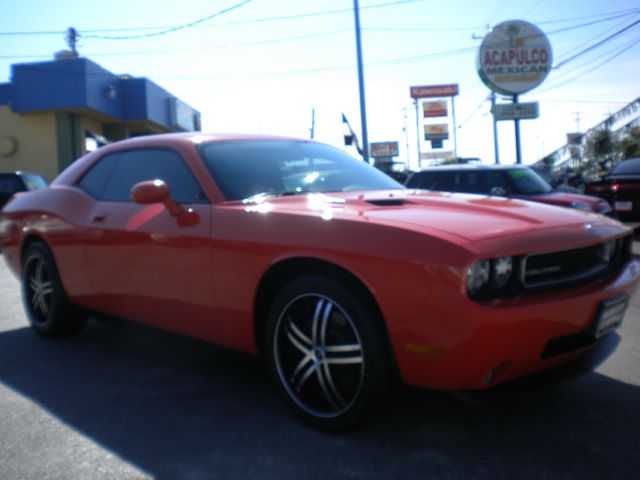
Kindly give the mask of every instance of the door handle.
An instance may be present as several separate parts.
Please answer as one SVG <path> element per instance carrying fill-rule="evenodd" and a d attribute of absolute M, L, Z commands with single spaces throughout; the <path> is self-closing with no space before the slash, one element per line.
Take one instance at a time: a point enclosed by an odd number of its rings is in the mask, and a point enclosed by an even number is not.
<path fill-rule="evenodd" d="M 102 212 L 98 212 L 91 215 L 90 221 L 96 223 L 103 222 L 106 218 L 106 213 Z"/>

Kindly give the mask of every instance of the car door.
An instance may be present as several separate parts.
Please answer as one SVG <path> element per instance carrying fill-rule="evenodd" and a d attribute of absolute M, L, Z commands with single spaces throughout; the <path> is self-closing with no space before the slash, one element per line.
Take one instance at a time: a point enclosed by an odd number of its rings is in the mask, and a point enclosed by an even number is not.
<path fill-rule="evenodd" d="M 184 333 L 197 335 L 210 319 L 210 300 L 213 296 L 210 263 L 210 205 L 194 175 L 177 152 L 167 149 L 137 149 L 105 155 L 81 180 L 77 186 L 96 199 L 84 223 L 85 239 L 82 247 L 92 293 L 85 299 L 88 306 L 100 311 Z M 172 198 L 196 221 L 184 222 L 170 214 L 163 204 L 139 204 L 131 202 L 130 191 L 135 184 L 148 180 L 163 180 L 170 186 Z"/>

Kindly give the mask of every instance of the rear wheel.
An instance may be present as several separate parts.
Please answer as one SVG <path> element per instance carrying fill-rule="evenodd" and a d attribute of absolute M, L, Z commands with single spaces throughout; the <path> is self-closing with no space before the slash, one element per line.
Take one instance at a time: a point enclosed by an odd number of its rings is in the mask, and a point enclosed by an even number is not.
<path fill-rule="evenodd" d="M 390 357 L 379 323 L 376 310 L 364 299 L 352 292 L 348 285 L 323 277 L 305 277 L 294 281 L 282 290 L 273 303 L 267 323 L 266 350 L 269 366 L 281 393 L 289 405 L 302 419 L 316 427 L 331 431 L 343 430 L 370 420 L 385 410 L 391 383 Z"/>
<path fill-rule="evenodd" d="M 47 247 L 43 243 L 37 242 L 28 246 L 23 255 L 22 270 L 22 299 L 27 317 L 32 327 L 38 334 L 49 337 L 72 335 L 80 331 L 85 323 L 85 319 L 79 310 L 70 305 L 65 294 L 53 256 Z"/>

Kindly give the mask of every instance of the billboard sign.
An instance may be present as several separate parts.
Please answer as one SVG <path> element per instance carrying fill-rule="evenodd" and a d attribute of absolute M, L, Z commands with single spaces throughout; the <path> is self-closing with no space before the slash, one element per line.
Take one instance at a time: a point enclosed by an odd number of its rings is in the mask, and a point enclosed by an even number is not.
<path fill-rule="evenodd" d="M 458 95 L 459 91 L 459 87 L 458 84 L 448 84 L 446 85 L 416 86 L 410 87 L 410 96 L 414 99 L 440 97 L 452 97 Z"/>
<path fill-rule="evenodd" d="M 374 142 L 369 144 L 370 146 L 370 156 L 374 158 L 387 157 L 394 157 L 398 156 L 398 152 L 399 148 L 398 146 L 398 142 Z"/>
<path fill-rule="evenodd" d="M 485 36 L 482 42 L 476 59 L 478 73 L 483 82 L 494 92 L 507 95 L 514 95 L 526 92 L 538 86 L 546 77 L 551 69 L 552 61 L 552 53 L 551 46 L 547 37 L 536 25 L 520 20 L 511 20 L 500 23 Z"/>
<path fill-rule="evenodd" d="M 524 103 L 496 104 L 493 112 L 496 120 L 535 119 L 539 117 L 539 102 L 526 102 Z"/>
<path fill-rule="evenodd" d="M 425 140 L 444 140 L 449 138 L 448 124 L 433 124 L 424 126 L 425 136 Z"/>
<path fill-rule="evenodd" d="M 448 116 L 448 110 L 447 101 L 429 101 L 423 103 L 423 112 L 425 118 L 442 117 Z"/>

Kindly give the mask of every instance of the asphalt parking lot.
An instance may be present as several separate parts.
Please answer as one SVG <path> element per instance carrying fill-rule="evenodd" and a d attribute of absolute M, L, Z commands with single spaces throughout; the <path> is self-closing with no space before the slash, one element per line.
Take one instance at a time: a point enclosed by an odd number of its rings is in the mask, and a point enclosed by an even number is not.
<path fill-rule="evenodd" d="M 639 478 L 640 472 L 640 292 L 633 297 L 622 328 L 609 338 L 609 346 L 619 345 L 613 356 L 591 373 L 560 382 L 557 375 L 535 378 L 484 394 L 453 395 L 415 389 L 399 391 L 396 409 L 376 424 L 349 434 L 327 435 L 309 429 L 293 418 L 277 397 L 261 360 L 190 339 L 127 324 L 91 322 L 82 334 L 70 340 L 50 341 L 36 337 L 29 329 L 20 304 L 18 283 L 0 258 L 0 479 L 159 479 L 344 478 L 542 479 Z M 635 241 L 635 252 L 640 253 L 640 241 Z"/>

